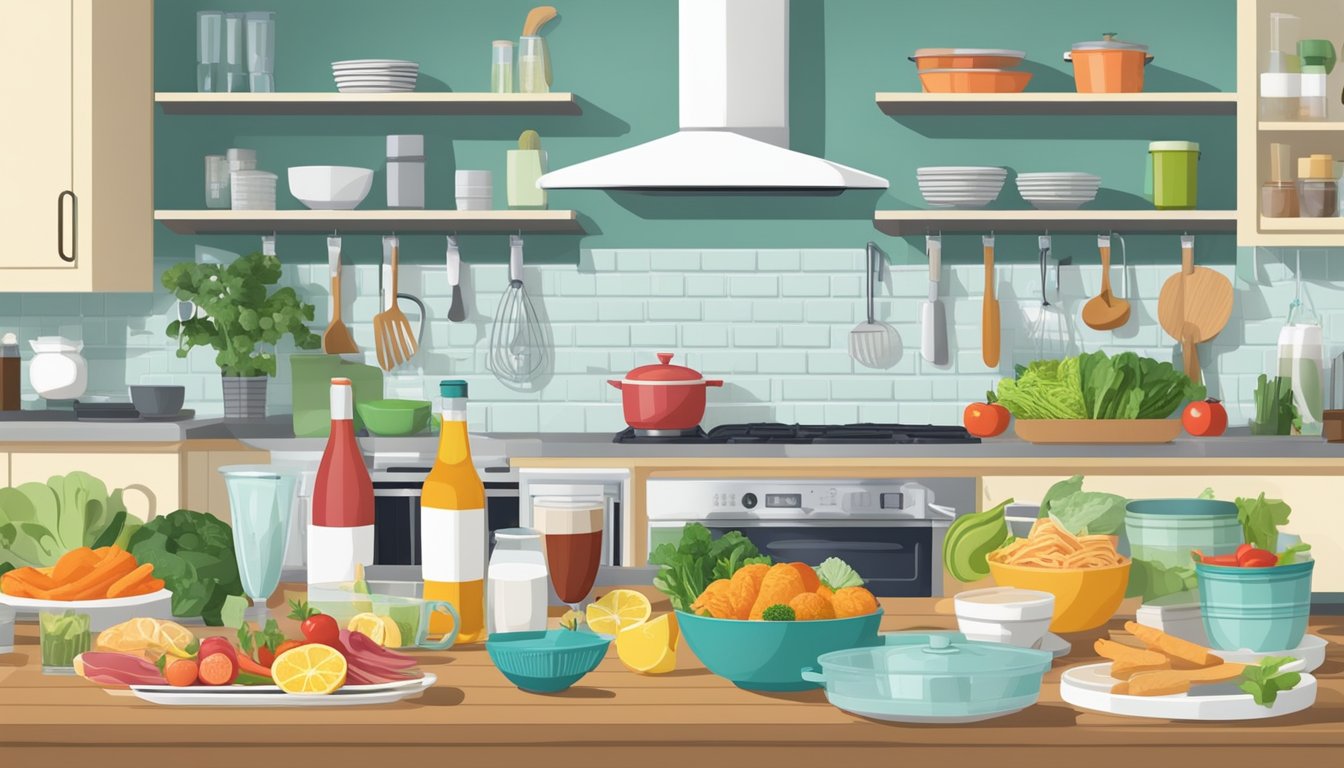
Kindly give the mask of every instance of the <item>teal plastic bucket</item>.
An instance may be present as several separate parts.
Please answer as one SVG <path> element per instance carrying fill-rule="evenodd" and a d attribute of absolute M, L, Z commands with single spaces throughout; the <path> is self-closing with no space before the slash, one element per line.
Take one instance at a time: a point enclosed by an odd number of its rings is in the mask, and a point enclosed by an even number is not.
<path fill-rule="evenodd" d="M 1192 567 L 1191 550 L 1197 549 L 1208 555 L 1233 553 L 1244 540 L 1244 533 L 1237 519 L 1237 508 L 1234 502 L 1205 499 L 1150 499 L 1130 502 L 1126 507 L 1125 528 L 1133 559 L 1153 561 L 1168 567 Z"/>
<path fill-rule="evenodd" d="M 1309 561 L 1267 568 L 1245 568 L 1199 564 L 1195 565 L 1204 626 L 1212 648 L 1220 650 L 1285 651 L 1294 649 L 1302 642 L 1308 622 L 1311 598 L 1311 579 L 1315 561 Z"/>

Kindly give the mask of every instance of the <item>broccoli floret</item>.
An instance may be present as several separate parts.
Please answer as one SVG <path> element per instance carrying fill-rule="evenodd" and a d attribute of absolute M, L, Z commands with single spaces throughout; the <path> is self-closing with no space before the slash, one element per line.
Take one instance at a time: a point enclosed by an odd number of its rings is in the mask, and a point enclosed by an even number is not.
<path fill-rule="evenodd" d="M 762 614 L 763 621 L 794 621 L 796 618 L 795 612 L 789 605 L 781 604 L 776 604 L 765 608 Z"/>

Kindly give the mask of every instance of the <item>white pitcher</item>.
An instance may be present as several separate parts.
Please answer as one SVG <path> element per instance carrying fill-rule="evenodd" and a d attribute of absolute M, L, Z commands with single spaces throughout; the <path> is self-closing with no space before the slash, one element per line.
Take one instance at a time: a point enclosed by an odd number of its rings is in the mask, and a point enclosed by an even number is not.
<path fill-rule="evenodd" d="M 29 342 L 35 354 L 29 365 L 30 382 L 37 394 L 50 400 L 79 398 L 87 389 L 87 362 L 81 354 L 83 343 L 58 336 L 43 336 Z"/>

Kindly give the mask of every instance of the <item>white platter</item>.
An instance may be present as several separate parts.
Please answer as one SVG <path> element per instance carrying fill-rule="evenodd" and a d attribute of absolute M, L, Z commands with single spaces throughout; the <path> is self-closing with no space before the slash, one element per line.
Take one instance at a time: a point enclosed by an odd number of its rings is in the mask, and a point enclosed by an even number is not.
<path fill-rule="evenodd" d="M 11 596 L 0 593 L 0 603 L 14 608 L 17 620 L 36 620 L 40 611 L 59 611 L 69 610 L 90 615 L 90 631 L 97 632 L 133 618 L 145 617 L 172 620 L 171 605 L 172 594 L 167 588 L 153 593 L 122 598 L 74 601 L 41 600 Z"/>
<path fill-rule="evenodd" d="M 383 59 L 358 59 L 354 60 L 347 60 L 335 61 L 331 63 L 332 68 L 351 67 L 419 67 L 418 62 L 407 60 Z"/>
<path fill-rule="evenodd" d="M 1195 686 L 1190 693 L 1151 697 L 1113 694 L 1110 689 L 1117 681 L 1109 676 L 1110 662 L 1072 667 L 1063 673 L 1060 684 L 1060 696 L 1066 702 L 1083 709 L 1124 716 L 1179 720 L 1224 721 L 1272 718 L 1305 710 L 1315 703 L 1317 692 L 1317 680 L 1311 675 L 1303 672 L 1299 684 L 1291 690 L 1280 692 L 1272 707 L 1257 705 L 1251 696 L 1239 690 L 1235 683 Z"/>
<path fill-rule="evenodd" d="M 1257 664 L 1261 659 L 1269 657 L 1292 657 L 1298 659 L 1300 664 L 1285 665 L 1284 669 L 1288 671 L 1293 670 L 1311 672 L 1324 664 L 1328 643 L 1323 637 L 1307 634 L 1297 648 L 1289 650 L 1264 652 L 1257 652 L 1244 649 L 1231 651 L 1213 649 L 1212 653 L 1227 661 L 1248 664 Z"/>
<path fill-rule="evenodd" d="M 153 703 L 172 706 L 267 707 L 325 707 L 387 704 L 419 696 L 437 682 L 437 676 L 426 672 L 422 678 L 383 684 L 345 686 L 333 693 L 325 695 L 294 695 L 285 693 L 275 686 L 179 687 L 161 685 L 131 686 L 130 690 L 138 698 Z"/>

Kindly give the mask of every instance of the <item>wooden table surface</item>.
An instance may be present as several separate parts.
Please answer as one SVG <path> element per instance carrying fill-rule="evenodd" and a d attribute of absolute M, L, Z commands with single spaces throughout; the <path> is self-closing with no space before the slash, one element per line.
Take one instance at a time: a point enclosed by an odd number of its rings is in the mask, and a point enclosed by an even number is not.
<path fill-rule="evenodd" d="M 918 766 L 951 759 L 946 765 L 1045 766 L 1065 760 L 1088 766 L 1222 762 L 1228 766 L 1276 763 L 1283 765 L 1340 765 L 1344 759 L 1344 645 L 1344 616 L 1314 616 L 1310 630 L 1332 641 L 1325 665 L 1316 672 L 1320 693 L 1313 709 L 1275 720 L 1212 724 L 1135 719 L 1084 712 L 1060 701 L 1057 684 L 1063 668 L 1092 660 L 1092 636 L 1073 637 L 1075 652 L 1058 661 L 1046 679 L 1040 703 L 1022 712 L 982 723 L 954 726 L 917 726 L 867 721 L 829 706 L 821 690 L 773 695 L 743 691 L 708 673 L 682 644 L 676 673 L 650 678 L 626 671 L 612 649 L 599 668 L 562 694 L 538 695 L 518 691 L 494 669 L 482 647 L 421 654 L 423 668 L 438 675 L 438 684 L 418 699 L 386 706 L 318 709 L 226 709 L 155 706 L 124 695 L 114 696 L 78 678 L 41 675 L 35 625 L 20 624 L 14 654 L 0 656 L 0 765 L 141 764 L 152 758 L 190 758 L 195 764 L 240 766 L 250 757 L 269 765 L 293 765 L 317 756 L 325 761 L 309 765 L 411 765 L 402 759 L 481 759 L 496 765 L 742 765 L 765 759 L 779 765 L 892 765 L 893 758 Z M 935 600 L 884 600 L 883 631 L 955 627 L 955 618 L 935 611 Z M 1122 631 L 1116 619 L 1108 631 Z"/>

